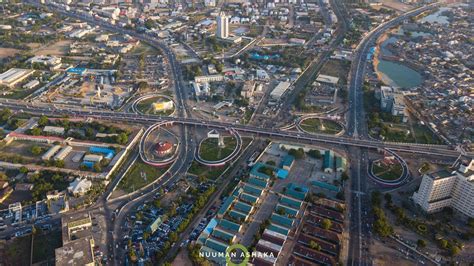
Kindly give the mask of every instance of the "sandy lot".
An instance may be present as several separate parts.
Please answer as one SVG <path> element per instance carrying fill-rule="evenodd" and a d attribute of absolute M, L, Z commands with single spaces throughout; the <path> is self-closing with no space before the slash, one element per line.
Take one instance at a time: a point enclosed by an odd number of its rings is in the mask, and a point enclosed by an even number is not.
<path fill-rule="evenodd" d="M 61 56 L 65 55 L 68 51 L 69 44 L 73 43 L 72 42 L 71 40 L 62 40 L 64 41 L 59 41 L 51 45 L 46 46 L 39 48 L 36 52 L 35 50 L 35 55 L 50 55 Z"/>
<path fill-rule="evenodd" d="M 14 55 L 16 53 L 20 52 L 21 50 L 16 49 L 12 48 L 0 48 L 0 59 L 8 57 Z"/>

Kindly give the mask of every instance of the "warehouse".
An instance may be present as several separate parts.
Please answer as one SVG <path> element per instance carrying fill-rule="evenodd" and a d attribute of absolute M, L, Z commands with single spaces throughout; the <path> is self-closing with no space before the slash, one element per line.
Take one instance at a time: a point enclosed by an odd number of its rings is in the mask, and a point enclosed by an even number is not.
<path fill-rule="evenodd" d="M 50 160 L 50 159 L 61 147 L 60 145 L 56 145 L 52 147 L 46 152 L 46 153 L 42 155 L 42 160 L 46 160 L 44 161 Z"/>
<path fill-rule="evenodd" d="M 282 81 L 284 82 L 280 82 L 273 90 L 270 94 L 270 96 L 273 102 L 279 101 L 289 88 L 291 84 L 290 82 Z"/>
<path fill-rule="evenodd" d="M 72 147 L 70 146 L 66 146 L 64 147 L 58 152 L 54 158 L 56 160 L 64 160 L 68 154 L 72 151 Z"/>
<path fill-rule="evenodd" d="M 35 72 L 34 70 L 25 69 L 13 68 L 1 74 L 0 75 L 0 85 L 6 86 L 9 87 L 13 87 L 18 83 L 22 81 L 27 78 Z"/>

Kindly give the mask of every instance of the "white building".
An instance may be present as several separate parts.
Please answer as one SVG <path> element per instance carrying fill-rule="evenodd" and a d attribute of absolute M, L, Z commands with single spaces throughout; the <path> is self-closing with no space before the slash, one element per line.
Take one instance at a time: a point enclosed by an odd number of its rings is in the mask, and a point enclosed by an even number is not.
<path fill-rule="evenodd" d="M 12 68 L 7 71 L 1 74 L 0 75 L 0 85 L 8 86 L 9 87 L 13 87 L 18 83 L 24 80 L 34 73 L 36 71 L 27 69 Z"/>
<path fill-rule="evenodd" d="M 63 127 L 49 126 L 45 126 L 43 130 L 45 132 L 59 135 L 63 135 L 65 133 L 65 129 Z"/>
<path fill-rule="evenodd" d="M 42 55 L 37 55 L 39 56 L 35 56 L 29 59 L 28 62 L 32 64 L 39 64 L 47 66 L 54 66 L 61 63 L 61 57 Z"/>
<path fill-rule="evenodd" d="M 57 160 L 64 160 L 65 157 L 66 159 L 66 157 L 73 149 L 72 147 L 67 145 L 68 146 L 63 147 L 55 156 L 54 159 Z"/>
<path fill-rule="evenodd" d="M 100 162 L 103 158 L 103 156 L 101 155 L 92 154 L 88 154 L 84 156 L 83 161 L 93 162 L 96 163 Z"/>
<path fill-rule="evenodd" d="M 455 163 L 452 168 L 455 169 L 452 171 L 444 170 L 424 175 L 418 191 L 414 193 L 413 198 L 414 202 L 419 205 L 422 209 L 428 213 L 431 213 L 439 211 L 446 207 L 451 207 L 470 217 L 474 217 L 474 159 L 461 156 Z"/>
<path fill-rule="evenodd" d="M 91 188 L 92 184 L 92 182 L 86 179 L 84 179 L 76 178 L 74 181 L 69 184 L 68 188 L 68 192 L 74 195 L 75 196 L 81 196 L 88 192 Z"/>
<path fill-rule="evenodd" d="M 271 99 L 275 101 L 277 101 L 281 99 L 281 98 L 289 88 L 291 84 L 292 83 L 284 81 L 282 82 L 281 82 L 274 88 L 270 94 Z"/>
<path fill-rule="evenodd" d="M 223 39 L 225 39 L 229 37 L 229 18 L 224 12 L 220 12 L 218 16 L 217 17 L 217 26 L 216 37 Z"/>
<path fill-rule="evenodd" d="M 390 87 L 386 86 L 382 86 L 380 90 L 380 105 L 382 110 L 386 112 L 390 112 L 393 116 L 403 116 L 404 123 L 406 121 L 406 111 L 405 113 L 406 106 L 404 100 L 404 95 L 395 88 Z"/>
<path fill-rule="evenodd" d="M 46 160 L 44 161 L 50 160 L 53 155 L 60 150 L 61 146 L 59 145 L 54 145 L 56 146 L 52 146 L 47 152 L 42 155 L 42 160 Z"/>
<path fill-rule="evenodd" d="M 216 5 L 216 0 L 204 0 L 204 5 L 207 7 L 215 7 Z"/>

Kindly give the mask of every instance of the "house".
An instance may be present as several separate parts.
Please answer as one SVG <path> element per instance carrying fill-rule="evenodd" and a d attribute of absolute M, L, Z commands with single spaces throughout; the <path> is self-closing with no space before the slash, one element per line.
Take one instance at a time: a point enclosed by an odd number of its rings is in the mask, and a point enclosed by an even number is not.
<path fill-rule="evenodd" d="M 68 191 L 75 196 L 81 196 L 88 192 L 91 188 L 92 184 L 92 182 L 86 179 L 84 179 L 76 178 L 74 181 L 69 184 Z"/>

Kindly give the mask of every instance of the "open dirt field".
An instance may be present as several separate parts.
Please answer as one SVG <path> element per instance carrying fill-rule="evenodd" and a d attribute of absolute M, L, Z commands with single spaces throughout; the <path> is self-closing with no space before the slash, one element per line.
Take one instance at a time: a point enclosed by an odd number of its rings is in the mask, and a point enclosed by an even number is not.
<path fill-rule="evenodd" d="M 8 57 L 14 55 L 15 53 L 19 53 L 21 50 L 16 49 L 12 48 L 0 48 L 0 59 Z"/>
<path fill-rule="evenodd" d="M 38 50 L 34 52 L 36 56 L 37 55 L 50 55 L 61 56 L 65 55 L 68 51 L 69 44 L 73 42 L 70 40 L 62 40 L 64 41 L 59 41 L 53 44 L 43 47 L 39 48 Z"/>

